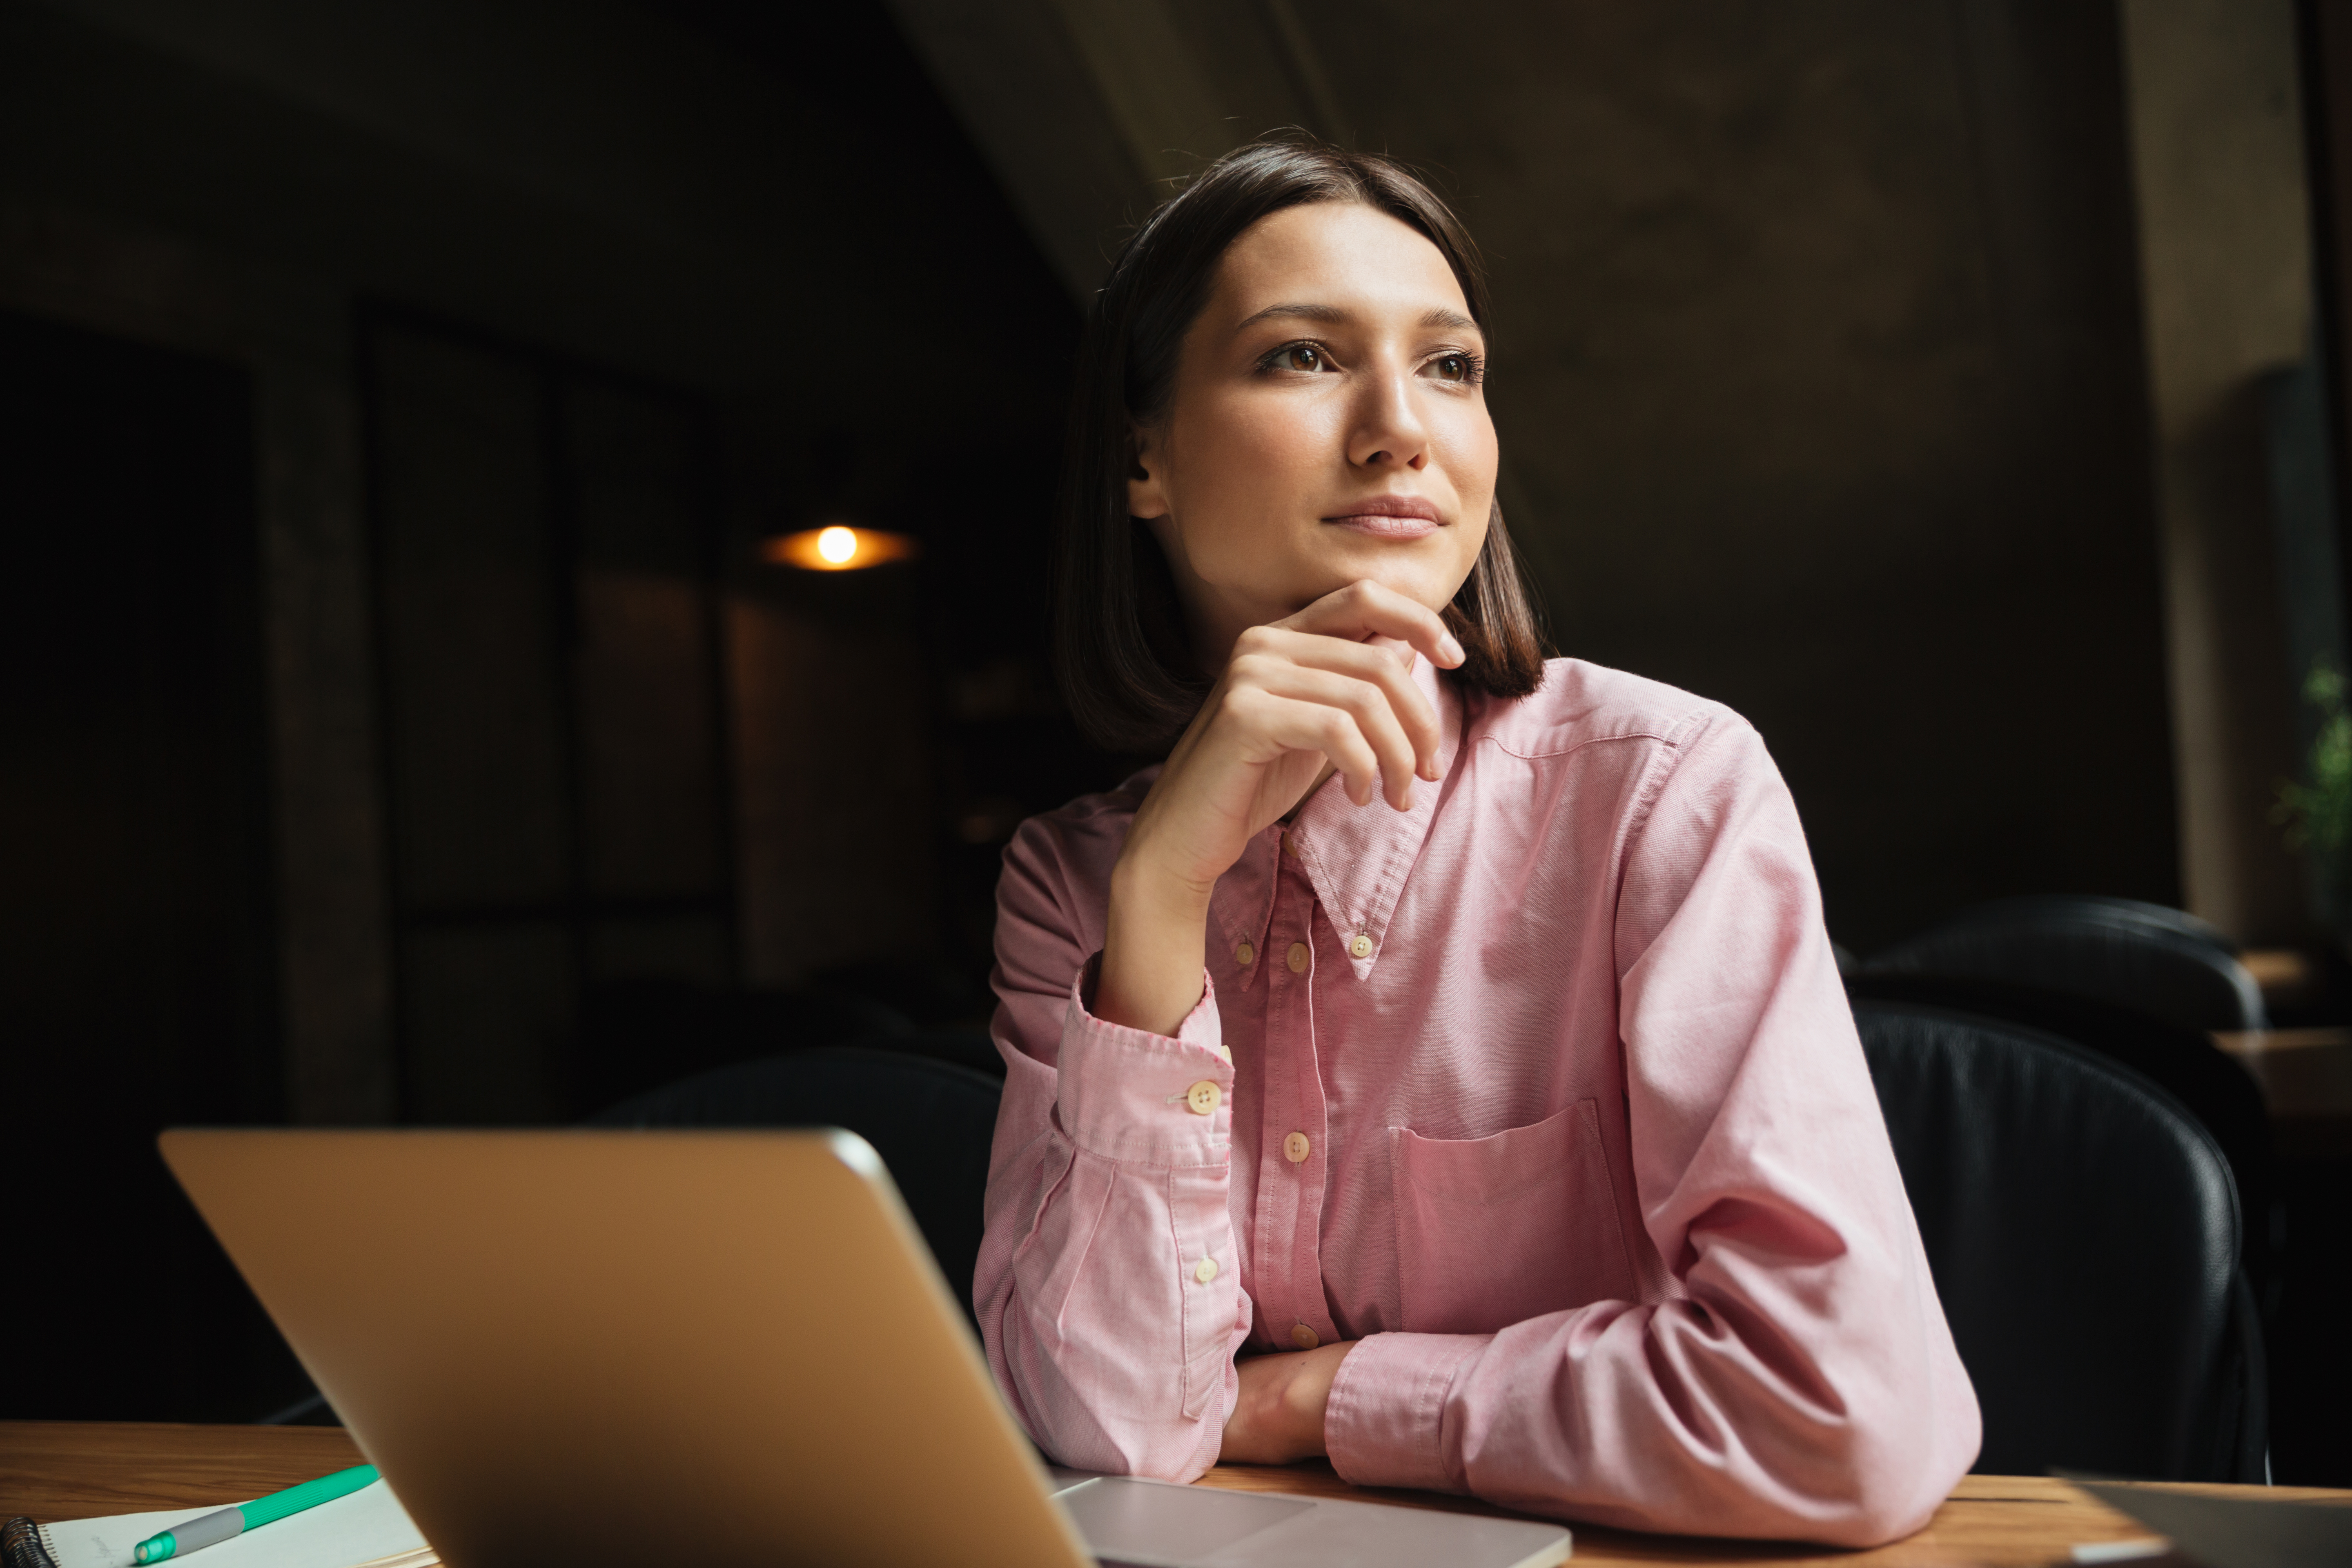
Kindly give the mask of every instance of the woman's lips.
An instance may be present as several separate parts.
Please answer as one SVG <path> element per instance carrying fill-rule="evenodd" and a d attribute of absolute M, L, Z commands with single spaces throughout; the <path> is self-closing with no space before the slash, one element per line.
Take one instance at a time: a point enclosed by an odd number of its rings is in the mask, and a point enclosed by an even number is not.
<path fill-rule="evenodd" d="M 1323 517 L 1324 523 L 1343 527 L 1368 536 L 1388 541 L 1411 541 L 1428 536 L 1443 526 L 1443 520 L 1434 505 L 1418 497 L 1380 497 L 1349 505 L 1345 512 Z"/>

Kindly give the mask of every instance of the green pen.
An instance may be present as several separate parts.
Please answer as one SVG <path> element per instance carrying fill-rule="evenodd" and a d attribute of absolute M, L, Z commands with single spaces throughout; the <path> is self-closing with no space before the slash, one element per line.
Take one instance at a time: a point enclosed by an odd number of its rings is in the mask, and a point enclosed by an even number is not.
<path fill-rule="evenodd" d="M 223 1542 L 246 1531 L 354 1492 L 378 1479 L 378 1471 L 373 1465 L 362 1465 L 303 1483 L 254 1501 L 206 1514 L 139 1543 L 133 1551 L 137 1564 L 152 1564 Z"/>

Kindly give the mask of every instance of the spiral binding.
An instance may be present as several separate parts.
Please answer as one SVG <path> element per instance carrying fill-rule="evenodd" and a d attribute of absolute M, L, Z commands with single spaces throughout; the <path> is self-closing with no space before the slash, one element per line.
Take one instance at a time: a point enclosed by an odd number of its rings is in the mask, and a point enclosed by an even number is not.
<path fill-rule="evenodd" d="M 58 1568 L 44 1539 L 39 1526 L 28 1517 L 17 1516 L 0 1525 L 0 1568 Z"/>

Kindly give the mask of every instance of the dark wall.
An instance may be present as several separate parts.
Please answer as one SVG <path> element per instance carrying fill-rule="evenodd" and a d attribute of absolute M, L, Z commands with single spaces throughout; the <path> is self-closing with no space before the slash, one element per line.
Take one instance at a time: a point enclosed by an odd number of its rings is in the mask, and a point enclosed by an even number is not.
<path fill-rule="evenodd" d="M 261 679 L 257 635 L 249 386 L 235 368 L 0 313 L 0 1077 L 8 1123 L 0 1155 L 13 1268 L 4 1321 L 13 1350 L 0 1411 L 9 1416 L 256 1418 L 301 1385 L 290 1358 L 156 1157 L 155 1131 L 176 1122 L 268 1122 L 282 1113 L 276 1028 Z"/>
<path fill-rule="evenodd" d="M 1729 701 L 1758 723 L 1793 786 L 1820 865 L 1833 933 L 1867 950 L 1975 899 L 2027 891 L 2093 891 L 2178 901 L 2164 658 L 2115 6 L 2084 0 L 1891 6 L 1848 0 L 1787 5 L 1690 0 L 1666 6 L 1303 5 L 1366 143 L 1427 162 L 1452 184 L 1494 266 L 1499 317 L 1492 394 L 1504 437 L 1513 526 L 1528 542 L 1561 649 Z"/>
<path fill-rule="evenodd" d="M 877 5 L 794 17 L 753 5 L 236 5 L 198 14 L 1 4 L 0 235 L 75 237 L 37 271 L 0 250 L 0 299 L 68 273 L 39 308 L 110 324 L 106 334 L 0 318 L 0 1077 L 13 1118 L 0 1178 L 49 1288 L 5 1319 L 39 1353 L 11 1379 L 0 1415 L 249 1420 L 294 1400 L 300 1375 L 153 1156 L 163 1125 L 296 1120 L 278 1000 L 285 954 L 304 937 L 276 908 L 286 796 L 321 790 L 356 829 L 352 858 L 291 867 L 358 885 L 370 919 L 337 934 L 385 955 L 310 976 L 357 1001 L 390 991 L 382 1056 L 399 1093 L 322 1119 L 516 1123 L 560 1120 L 694 1066 L 663 1017 L 607 1030 L 585 1075 L 577 1038 L 611 984 L 782 985 L 844 971 L 930 1023 L 982 1016 L 996 851 L 1016 819 L 1108 780 L 1053 704 L 1045 677 L 1044 540 L 1076 314 Z M 917 565 L 835 580 L 761 565 L 766 535 L 835 519 L 912 532 L 926 547 Z M 336 684 L 362 764 L 332 780 L 286 694 Z M 285 629 L 316 611 L 365 651 L 338 665 Z M 786 1043 L 756 1007 L 726 1048 L 746 1055 Z M 367 1038 L 308 1043 L 366 1073 Z M 343 550 L 351 596 L 314 569 Z"/>
<path fill-rule="evenodd" d="M 825 131 L 808 151 L 862 172 L 853 189 L 802 214 L 819 244 L 859 258 L 893 227 L 916 240 L 879 244 L 905 277 L 886 339 L 819 300 L 803 358 L 765 389 L 723 406 L 730 435 L 730 557 L 735 591 L 757 608 L 751 632 L 838 676 L 794 699 L 803 719 L 743 737 L 752 773 L 769 781 L 745 809 L 762 822 L 745 847 L 793 910 L 751 913 L 754 950 L 816 954 L 802 974 L 856 960 L 940 964 L 963 983 L 963 1018 L 984 1018 L 999 854 L 1019 820 L 1120 780 L 1130 762 L 1089 749 L 1064 712 L 1046 663 L 1046 562 L 1068 377 L 1080 317 L 985 163 L 879 3 L 783 8 L 750 0 L 658 0 L 657 8 L 758 65 Z M 762 535 L 845 521 L 910 533 L 923 548 L 917 565 L 852 579 L 746 569 Z M 892 926 L 882 901 L 922 909 L 922 951 L 891 940 L 853 955 L 833 935 Z M 827 368 L 843 356 L 866 360 L 852 390 L 830 386 Z M 904 659 L 917 670 L 912 703 L 898 703 Z M 813 757 L 811 733 L 824 733 L 835 755 Z M 886 826 L 861 801 L 902 814 Z"/>

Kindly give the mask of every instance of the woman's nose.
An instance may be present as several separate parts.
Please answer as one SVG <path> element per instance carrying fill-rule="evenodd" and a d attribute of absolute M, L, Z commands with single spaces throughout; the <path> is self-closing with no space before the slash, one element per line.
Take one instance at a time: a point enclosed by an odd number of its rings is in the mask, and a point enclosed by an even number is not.
<path fill-rule="evenodd" d="M 1396 467 L 1419 470 L 1427 461 L 1427 435 L 1412 398 L 1409 374 L 1398 373 L 1381 376 L 1370 384 L 1349 443 L 1349 456 L 1351 465 L 1367 468 Z"/>

